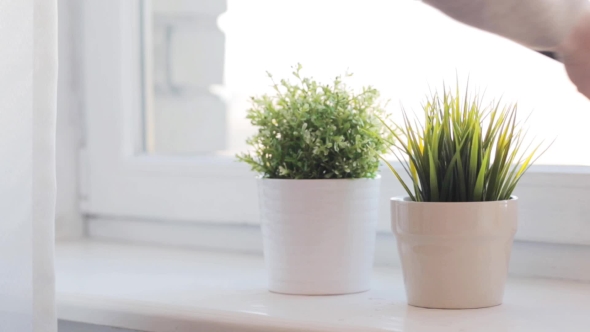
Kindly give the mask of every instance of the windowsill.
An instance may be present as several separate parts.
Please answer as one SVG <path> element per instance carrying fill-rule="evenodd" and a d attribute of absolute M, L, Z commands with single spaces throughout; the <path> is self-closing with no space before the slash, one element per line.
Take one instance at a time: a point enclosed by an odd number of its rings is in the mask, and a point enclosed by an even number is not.
<path fill-rule="evenodd" d="M 587 329 L 590 303 L 590 284 L 546 279 L 509 278 L 504 304 L 494 308 L 471 310 L 433 310 L 410 307 L 406 303 L 401 270 L 393 268 L 375 268 L 372 290 L 364 293 L 342 296 L 312 297 L 273 294 L 266 290 L 264 265 L 261 257 L 253 255 L 208 252 L 107 243 L 94 241 L 58 243 L 56 251 L 58 319 L 105 326 L 152 332 L 177 331 L 279 331 L 440 331 L 581 331 Z"/>

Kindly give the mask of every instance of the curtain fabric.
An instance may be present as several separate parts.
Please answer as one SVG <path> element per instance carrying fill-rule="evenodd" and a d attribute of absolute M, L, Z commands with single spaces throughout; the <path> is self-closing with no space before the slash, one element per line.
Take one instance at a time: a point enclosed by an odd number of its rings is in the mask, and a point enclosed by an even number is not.
<path fill-rule="evenodd" d="M 53 332 L 57 330 L 54 296 L 54 272 L 53 268 L 54 244 L 55 172 L 54 149 L 57 77 L 57 0 L 0 0 L 0 332 Z"/>

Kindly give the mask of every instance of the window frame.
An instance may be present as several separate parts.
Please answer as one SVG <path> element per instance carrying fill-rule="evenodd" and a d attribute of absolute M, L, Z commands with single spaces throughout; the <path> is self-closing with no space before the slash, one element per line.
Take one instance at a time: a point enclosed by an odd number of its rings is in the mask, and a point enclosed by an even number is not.
<path fill-rule="evenodd" d="M 117 220 L 122 219 L 147 220 L 172 224 L 180 222 L 185 223 L 238 225 L 242 224 L 259 225 L 256 176 L 244 165 L 235 161 L 233 157 L 221 155 L 183 157 L 179 156 L 149 155 L 143 153 L 143 140 L 142 95 L 140 47 L 140 0 L 126 1 L 87 0 L 83 5 L 83 34 L 82 43 L 85 132 L 85 146 L 80 155 L 81 199 L 81 211 L 88 217 L 98 220 Z M 564 244 L 590 245 L 590 209 L 590 166 L 533 166 L 523 178 L 515 193 L 520 199 L 519 231 L 516 236 L 517 240 Z M 378 228 L 380 232 L 389 232 L 389 197 L 404 195 L 403 189 L 388 171 L 382 170 L 381 215 Z M 113 222 L 107 225 L 112 232 Z"/>

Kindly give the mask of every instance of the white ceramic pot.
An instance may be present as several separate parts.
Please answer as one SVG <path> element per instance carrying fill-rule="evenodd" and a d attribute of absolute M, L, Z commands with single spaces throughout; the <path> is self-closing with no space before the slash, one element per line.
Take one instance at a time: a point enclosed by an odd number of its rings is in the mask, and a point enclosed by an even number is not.
<path fill-rule="evenodd" d="M 398 249 L 402 265 L 408 303 L 414 306 L 432 308 L 455 309 L 479 308 L 500 305 L 502 301 L 513 239 L 517 226 L 517 197 L 504 201 L 454 203 L 413 202 L 406 198 L 393 198 L 391 202 L 392 229 L 396 236 Z"/>
<path fill-rule="evenodd" d="M 374 256 L 376 229 L 378 214 L 380 179 L 283 180 L 279 179 L 260 179 L 258 183 L 265 260 L 268 274 L 269 290 L 280 293 L 306 295 L 324 295 L 354 293 L 369 290 Z"/>

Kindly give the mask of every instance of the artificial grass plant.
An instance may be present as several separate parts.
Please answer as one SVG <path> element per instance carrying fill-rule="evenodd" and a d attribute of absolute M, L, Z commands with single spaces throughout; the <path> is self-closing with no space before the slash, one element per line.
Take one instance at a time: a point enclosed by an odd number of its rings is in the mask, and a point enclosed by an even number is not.
<path fill-rule="evenodd" d="M 411 200 L 422 202 L 466 202 L 506 200 L 510 198 L 519 180 L 540 154 L 540 144 L 525 143 L 526 131 L 517 120 L 517 104 L 503 105 L 500 101 L 484 105 L 480 96 L 476 92 L 471 97 L 467 90 L 462 97 L 458 85 L 454 91 L 444 88 L 442 95 L 436 92 L 431 94 L 423 105 L 424 117 L 423 125 L 417 119 L 411 120 L 406 112 L 402 111 L 404 120 L 398 125 L 389 125 L 382 121 L 386 125 L 394 139 L 391 151 L 398 159 L 411 180 L 411 184 L 407 185 L 400 175 L 388 161 L 383 159 L 407 192 Z"/>

